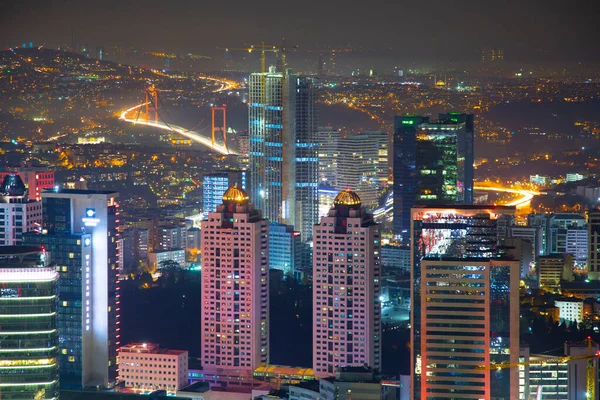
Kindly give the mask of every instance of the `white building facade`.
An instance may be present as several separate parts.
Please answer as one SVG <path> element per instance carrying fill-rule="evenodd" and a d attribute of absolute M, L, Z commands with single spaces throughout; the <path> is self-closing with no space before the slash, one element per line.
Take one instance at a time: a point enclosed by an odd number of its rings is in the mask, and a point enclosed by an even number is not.
<path fill-rule="evenodd" d="M 126 387 L 149 390 L 165 390 L 169 392 L 174 392 L 188 385 L 188 351 L 161 349 L 158 345 L 149 343 L 133 343 L 119 348 L 119 381 L 124 383 Z"/>

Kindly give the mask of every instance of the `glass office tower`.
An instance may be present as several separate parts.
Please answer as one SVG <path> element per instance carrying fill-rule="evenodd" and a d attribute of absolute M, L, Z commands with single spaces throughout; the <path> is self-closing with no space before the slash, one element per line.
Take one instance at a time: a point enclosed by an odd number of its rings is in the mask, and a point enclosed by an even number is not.
<path fill-rule="evenodd" d="M 91 235 L 79 233 L 71 234 L 39 234 L 32 232 L 23 235 L 25 244 L 42 246 L 49 252 L 59 275 L 59 289 L 60 297 L 58 317 L 60 355 L 59 359 L 61 382 L 61 388 L 74 388 L 78 389 L 83 387 L 83 346 L 84 336 L 82 309 L 84 309 L 84 283 L 81 277 L 82 271 L 85 271 L 85 261 L 90 259 L 91 253 Z"/>
<path fill-rule="evenodd" d="M 473 115 L 452 113 L 450 114 L 441 114 L 438 120 L 430 121 L 428 117 L 414 116 L 395 117 L 393 174 L 394 188 L 394 209 L 393 232 L 407 244 L 410 237 L 410 209 L 415 204 L 473 204 Z"/>
<path fill-rule="evenodd" d="M 289 70 L 284 74 L 271 67 L 267 73 L 251 73 L 249 81 L 249 128 L 250 192 L 252 203 L 264 212 L 266 217 L 272 222 L 291 224 L 300 231 L 303 240 L 309 240 L 312 236 L 312 227 L 318 220 L 318 166 L 317 115 L 312 77 L 291 74 Z"/>
<path fill-rule="evenodd" d="M 47 255 L 42 247 L 22 246 L 2 246 L 0 250 L 0 393 L 1 399 L 30 400 L 38 397 L 44 399 L 57 399 L 59 394 L 58 356 L 57 312 L 58 276 L 53 265 L 47 264 Z"/>
<path fill-rule="evenodd" d="M 102 387 L 109 388 L 115 385 L 117 380 L 117 352 L 120 342 L 120 329 L 119 325 L 120 311 L 119 271 L 121 243 L 119 229 L 120 220 L 116 200 L 119 192 L 61 189 L 57 191 L 42 192 L 43 224 L 41 234 L 25 234 L 26 243 L 40 245 L 47 248 L 60 274 L 59 332 L 61 387 L 79 389 L 89 387 Z"/>

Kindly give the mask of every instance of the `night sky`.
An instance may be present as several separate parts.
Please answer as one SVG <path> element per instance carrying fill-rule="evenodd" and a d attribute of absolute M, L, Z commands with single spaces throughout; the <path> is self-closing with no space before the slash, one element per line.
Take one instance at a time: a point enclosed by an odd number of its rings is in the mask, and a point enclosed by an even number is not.
<path fill-rule="evenodd" d="M 268 42 L 279 43 L 281 38 L 305 48 L 333 46 L 350 46 L 371 50 L 384 51 L 407 60 L 447 59 L 453 61 L 477 60 L 482 47 L 502 47 L 509 61 L 530 62 L 560 61 L 564 62 L 600 60 L 600 6 L 593 1 L 575 0 L 410 0 L 337 1 L 333 0 L 261 0 L 257 1 L 239 0 L 53 0 L 6 0 L 0 9 L 0 46 L 4 48 L 31 42 L 52 47 L 71 44 L 71 27 L 75 33 L 77 42 L 91 46 L 129 45 L 155 51 L 206 53 L 214 51 L 217 46 L 240 46 L 244 43 Z"/>

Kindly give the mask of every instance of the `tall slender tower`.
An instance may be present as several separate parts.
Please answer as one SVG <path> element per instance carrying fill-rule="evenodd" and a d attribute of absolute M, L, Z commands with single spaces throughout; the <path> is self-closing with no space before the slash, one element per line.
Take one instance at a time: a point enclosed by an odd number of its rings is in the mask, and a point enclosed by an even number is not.
<path fill-rule="evenodd" d="M 62 189 L 57 191 L 42 192 L 43 225 L 42 234 L 31 232 L 23 235 L 23 244 L 44 246 L 50 254 L 60 276 L 59 283 L 60 301 L 58 309 L 59 321 L 61 387 L 79 389 L 89 386 L 113 387 L 117 379 L 117 352 L 120 342 L 119 314 L 120 306 L 119 284 L 120 254 L 119 217 L 115 200 L 119 192 Z"/>
<path fill-rule="evenodd" d="M 303 240 L 310 240 L 312 229 L 318 218 L 318 165 L 317 114 L 315 104 L 313 81 L 311 77 L 291 74 L 290 70 L 283 72 L 276 72 L 275 67 L 270 67 L 269 72 L 251 74 L 249 81 L 249 154 L 251 170 L 250 177 L 251 181 L 250 186 L 251 200 L 256 207 L 264 211 L 266 217 L 272 222 L 292 224 L 301 232 Z"/>
<path fill-rule="evenodd" d="M 256 210 L 250 202 L 248 194 L 243 190 L 235 186 L 228 189 L 223 196 L 223 204 L 218 206 L 216 212 L 209 213 L 207 220 L 202 222 L 202 278 L 201 282 L 202 316 L 202 360 L 204 370 L 211 372 L 230 371 L 242 376 L 252 376 L 254 369 L 267 364 L 269 360 L 269 320 L 268 316 L 269 304 L 268 260 L 269 248 L 268 238 L 269 230 L 268 221 L 263 218 L 260 210 Z"/>
<path fill-rule="evenodd" d="M 379 227 L 365 210 L 358 195 L 351 191 L 343 191 L 335 198 L 333 206 L 326 217 L 321 218 L 320 224 L 314 226 L 313 274 L 313 370 L 317 377 L 333 376 L 339 367 L 368 365 L 376 369 L 381 368 L 381 289 L 380 236 Z"/>

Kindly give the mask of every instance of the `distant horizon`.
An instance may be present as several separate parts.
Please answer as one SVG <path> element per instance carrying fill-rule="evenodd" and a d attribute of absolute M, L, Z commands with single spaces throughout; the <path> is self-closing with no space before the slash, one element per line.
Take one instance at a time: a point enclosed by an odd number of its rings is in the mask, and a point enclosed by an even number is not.
<path fill-rule="evenodd" d="M 596 11 L 591 2 L 550 0 L 544 2 L 452 0 L 424 0 L 418 3 L 403 2 L 389 3 L 384 0 L 372 0 L 367 7 L 333 1 L 305 0 L 301 3 L 262 0 L 251 3 L 239 0 L 231 0 L 226 7 L 221 3 L 184 0 L 169 2 L 158 0 L 133 0 L 92 2 L 24 0 L 5 4 L 0 19 L 0 49 L 31 42 L 37 45 L 45 43 L 50 47 L 75 43 L 91 46 L 132 46 L 158 51 L 199 53 L 212 51 L 219 47 L 244 47 L 244 43 L 260 43 L 279 44 L 285 36 L 289 45 L 298 45 L 303 49 L 352 48 L 378 52 L 387 50 L 403 64 L 415 62 L 459 63 L 479 60 L 481 48 L 504 49 L 507 62 L 538 63 L 600 61 L 600 44 L 597 40 Z"/>

